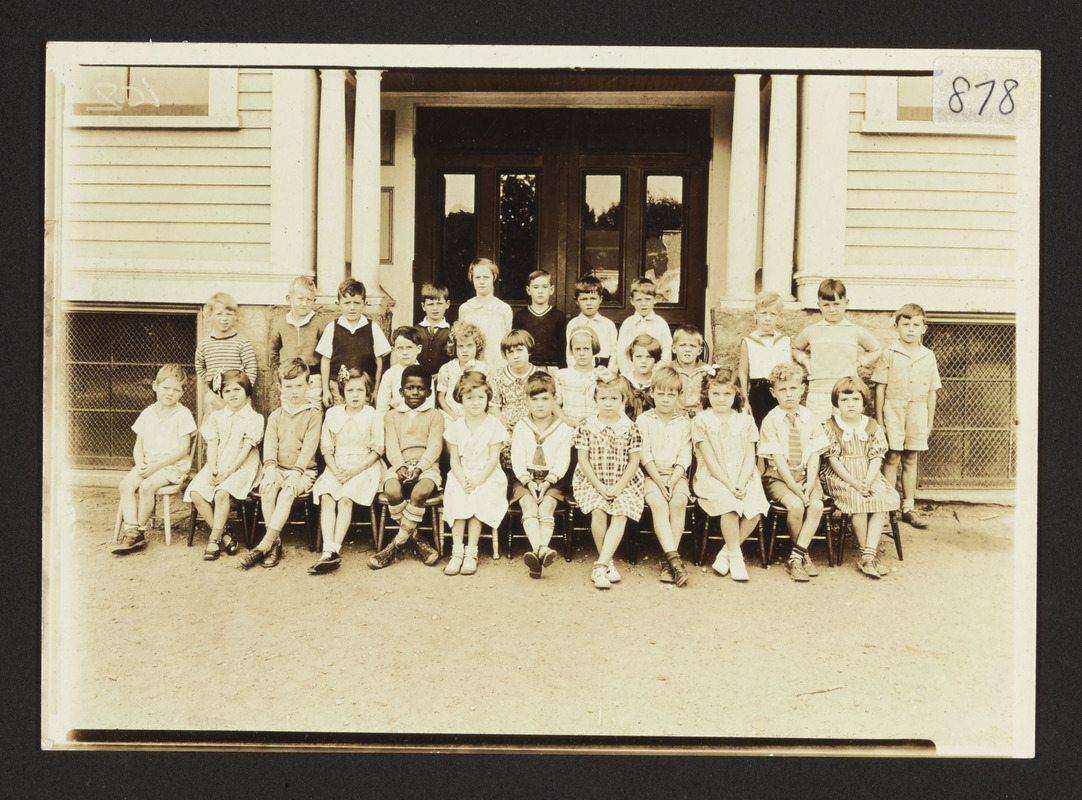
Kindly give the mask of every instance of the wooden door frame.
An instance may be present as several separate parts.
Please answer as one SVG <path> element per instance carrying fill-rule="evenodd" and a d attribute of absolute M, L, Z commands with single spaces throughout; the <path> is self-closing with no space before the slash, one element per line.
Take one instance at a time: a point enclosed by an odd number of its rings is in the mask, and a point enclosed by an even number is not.
<path fill-rule="evenodd" d="M 536 169 L 539 175 L 538 266 L 554 273 L 554 303 L 571 317 L 577 313 L 574 297 L 582 246 L 579 214 L 573 212 L 581 205 L 582 177 L 586 171 L 618 172 L 625 177 L 625 221 L 622 244 L 623 264 L 627 269 L 619 305 L 609 304 L 602 311 L 618 322 L 632 312 L 626 287 L 643 268 L 641 205 L 645 202 L 644 174 L 681 175 L 686 181 L 684 202 L 686 234 L 683 248 L 682 305 L 659 306 L 657 312 L 671 324 L 686 323 L 700 325 L 705 313 L 705 293 L 696 289 L 694 278 L 706 275 L 709 175 L 711 150 L 709 110 L 645 107 L 630 110 L 663 113 L 669 111 L 700 111 L 705 135 L 691 140 L 691 151 L 679 154 L 653 153 L 582 153 L 578 107 L 524 107 L 422 106 L 417 109 L 417 143 L 423 142 L 422 117 L 450 108 L 487 112 L 528 112 L 545 121 L 540 154 L 482 151 L 437 153 L 415 144 L 416 178 L 414 293 L 419 308 L 421 283 L 435 279 L 440 248 L 440 225 L 436 201 L 439 197 L 437 175 L 457 170 L 479 175 L 476 199 L 478 257 L 495 257 L 498 236 L 495 224 L 485 225 L 483 219 L 495 220 L 495 209 L 490 207 L 489 188 L 495 185 L 495 172 L 501 167 L 512 169 Z M 524 287 L 500 286 L 500 298 L 518 307 L 526 303 Z M 469 298 L 452 298 L 453 309 Z M 617 109 L 589 109 L 595 112 Z"/>

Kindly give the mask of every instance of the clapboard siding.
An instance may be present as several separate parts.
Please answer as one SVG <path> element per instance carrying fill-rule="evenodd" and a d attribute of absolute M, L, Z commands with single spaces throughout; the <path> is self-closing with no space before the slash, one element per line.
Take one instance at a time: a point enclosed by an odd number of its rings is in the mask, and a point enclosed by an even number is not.
<path fill-rule="evenodd" d="M 1009 250 L 1013 249 L 1015 236 L 1014 231 L 979 230 L 940 228 L 929 229 L 892 227 L 890 228 L 852 228 L 847 231 L 847 244 L 853 246 L 919 247 Z"/>
<path fill-rule="evenodd" d="M 941 174 L 960 173 L 1014 175 L 1016 170 L 1015 157 L 985 154 L 919 152 L 894 152 L 880 151 L 850 152 L 848 156 L 848 167 L 851 172 L 869 171 L 914 172 Z"/>
<path fill-rule="evenodd" d="M 238 130 L 69 128 L 65 133 L 64 190 L 66 236 L 70 244 L 69 255 L 79 258 L 115 260 L 270 261 L 271 72 L 241 70 L 238 75 Z"/>
<path fill-rule="evenodd" d="M 81 166 L 69 182 L 75 184 L 110 185 L 124 184 L 173 185 L 219 185 L 252 186 L 269 185 L 270 166 L 259 167 L 235 166 L 173 166 L 115 165 L 111 166 Z"/>
<path fill-rule="evenodd" d="M 978 279 L 984 277 L 982 269 L 998 270 L 1011 267 L 1014 263 L 1014 251 L 975 249 L 921 247 L 868 247 L 847 245 L 845 249 L 845 262 L 854 266 L 869 267 L 930 267 L 973 268 L 971 278 Z M 965 275 L 953 274 L 949 277 L 965 278 Z M 898 274 L 896 269 L 891 274 Z"/>
<path fill-rule="evenodd" d="M 231 150 L 248 148 L 269 149 L 271 141 L 270 128 L 245 128 L 227 131 L 194 129 L 190 130 L 118 128 L 114 129 L 101 128 L 92 130 L 80 129 L 69 129 L 66 133 L 65 147 L 77 149 L 81 146 L 94 148 L 133 147 L 154 149 L 196 147 L 225 147 Z"/>
<path fill-rule="evenodd" d="M 949 133 L 861 133 L 867 101 L 863 79 L 853 79 L 850 91 L 845 264 L 874 271 L 879 268 L 954 266 L 969 271 L 974 279 L 980 279 L 983 270 L 1007 270 L 1015 263 L 1016 183 L 1015 141 L 1012 137 L 960 135 Z"/>
<path fill-rule="evenodd" d="M 267 161 L 266 154 L 257 148 L 207 147 L 184 146 L 168 148 L 171 165 L 184 166 L 209 166 L 218 167 L 231 166 L 264 167 Z M 68 166 L 160 166 L 162 157 L 159 147 L 125 145 L 108 147 L 72 147 L 69 152 Z"/>
<path fill-rule="evenodd" d="M 248 205 L 232 204 L 171 204 L 142 202 L 144 203 L 71 203 L 66 211 L 66 222 L 134 222 L 221 223 L 270 223 L 270 210 L 268 206 L 255 204 Z"/>
<path fill-rule="evenodd" d="M 238 76 L 238 85 L 239 91 L 243 94 L 269 94 L 271 91 L 272 79 L 272 72 L 269 70 L 257 70 L 251 69 L 241 71 Z"/>
<path fill-rule="evenodd" d="M 1015 175 L 972 173 L 954 173 L 930 171 L 920 172 L 854 170 L 850 169 L 848 175 L 848 189 L 859 189 L 910 191 L 929 191 L 1013 194 L 1015 190 Z"/>
<path fill-rule="evenodd" d="M 260 204 L 269 207 L 270 199 L 270 186 L 228 186 L 206 185 L 194 186 L 172 185 L 118 185 L 109 187 L 109 192 L 103 192 L 101 186 L 73 184 L 64 188 L 65 207 L 70 203 L 126 203 L 222 205 L 235 204 Z"/>
<path fill-rule="evenodd" d="M 1007 231 L 1012 233 L 1015 229 L 1015 214 L 1007 212 L 973 211 L 918 209 L 870 209 L 850 208 L 846 214 L 846 224 L 848 229 L 875 228 L 883 229 L 894 228 L 912 228 L 927 229 L 946 228 L 953 229 Z"/>
<path fill-rule="evenodd" d="M 867 134 L 856 132 L 851 128 L 848 139 L 850 153 L 865 152 L 913 153 L 930 154 L 942 153 L 951 154 L 983 154 L 1005 156 L 1013 156 L 1016 150 L 1014 137 L 959 135 L 955 134 L 938 136 L 916 135 L 898 135 L 878 133 Z"/>
<path fill-rule="evenodd" d="M 939 210 L 956 211 L 962 209 L 974 211 L 1013 212 L 1015 208 L 1015 200 L 1012 194 L 938 191 L 909 191 L 859 190 L 849 189 L 847 193 L 848 209 L 883 210 L 899 209 L 914 210 Z"/>
<path fill-rule="evenodd" d="M 268 262 L 270 257 L 270 244 L 227 243 L 215 242 L 150 242 L 132 241 L 122 242 L 100 241 L 69 241 L 70 255 L 77 258 L 96 259 L 114 259 L 127 261 L 152 260 L 174 260 L 216 262 L 234 261 L 249 262 Z"/>
<path fill-rule="evenodd" d="M 204 242 L 208 240 L 224 243 L 266 243 L 268 236 L 268 225 L 228 223 L 156 222 L 69 221 L 66 231 L 67 239 L 76 241 L 121 242 L 125 241 L 158 242 Z"/>

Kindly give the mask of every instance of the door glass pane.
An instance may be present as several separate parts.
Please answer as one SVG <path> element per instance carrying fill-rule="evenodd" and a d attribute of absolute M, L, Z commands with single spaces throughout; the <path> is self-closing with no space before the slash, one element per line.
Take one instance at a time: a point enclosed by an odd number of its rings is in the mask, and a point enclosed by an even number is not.
<path fill-rule="evenodd" d="M 644 219 L 644 275 L 656 283 L 659 303 L 679 303 L 681 295 L 682 260 L 684 229 L 684 180 L 683 176 L 661 175 L 649 175 L 646 180 L 646 203 Z"/>
<path fill-rule="evenodd" d="M 621 274 L 622 261 L 621 252 L 624 224 L 623 193 L 623 179 L 621 175 L 603 174 L 586 174 L 585 178 L 582 214 L 583 248 L 580 271 L 580 276 L 593 275 L 601 280 L 607 295 L 606 299 L 613 298 L 618 300 L 622 297 Z"/>
<path fill-rule="evenodd" d="M 462 300 L 474 296 L 467 278 L 468 265 L 477 255 L 477 233 L 475 195 L 476 176 L 472 174 L 444 174 L 444 209 L 441 225 L 441 247 L 439 267 L 439 280 L 447 286 L 453 299 Z"/>
<path fill-rule="evenodd" d="M 523 300 L 525 293 L 521 290 L 526 286 L 528 274 L 538 267 L 538 176 L 534 174 L 499 174 L 499 241 L 497 263 L 500 267 L 502 291 L 501 295 L 505 301 Z"/>

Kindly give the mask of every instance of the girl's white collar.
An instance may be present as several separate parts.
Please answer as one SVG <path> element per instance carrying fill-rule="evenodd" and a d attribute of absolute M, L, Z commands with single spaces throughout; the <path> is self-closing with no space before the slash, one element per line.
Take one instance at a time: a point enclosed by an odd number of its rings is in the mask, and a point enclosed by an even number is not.
<path fill-rule="evenodd" d="M 598 414 L 591 417 L 596 426 L 596 430 L 600 431 L 606 428 L 611 428 L 618 433 L 630 427 L 631 422 L 626 414 L 621 414 L 618 420 L 610 425 L 605 423 L 600 420 Z"/>
<path fill-rule="evenodd" d="M 862 415 L 858 424 L 851 426 L 843 421 L 839 412 L 834 412 L 833 417 L 834 421 L 843 432 L 842 441 L 852 441 L 854 437 L 861 441 L 868 441 L 867 425 L 869 417 Z"/>

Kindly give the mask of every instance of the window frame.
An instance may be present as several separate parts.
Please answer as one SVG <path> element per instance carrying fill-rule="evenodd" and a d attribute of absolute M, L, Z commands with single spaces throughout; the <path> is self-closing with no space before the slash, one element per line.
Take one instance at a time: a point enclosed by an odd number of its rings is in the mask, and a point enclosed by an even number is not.
<path fill-rule="evenodd" d="M 188 129 L 240 129 L 239 108 L 239 69 L 210 67 L 209 73 L 208 112 L 206 116 L 196 116 L 100 115 L 84 115 L 69 113 L 65 116 L 67 127 L 80 128 Z"/>
<path fill-rule="evenodd" d="M 938 125 L 932 121 L 922 120 L 899 120 L 897 116 L 898 106 L 898 76 L 874 75 L 866 75 L 865 80 L 865 111 L 860 127 L 860 133 L 920 134 L 1011 137 L 1015 135 L 1015 130 L 983 127 L 961 127 Z"/>

